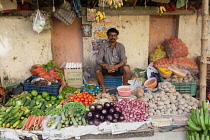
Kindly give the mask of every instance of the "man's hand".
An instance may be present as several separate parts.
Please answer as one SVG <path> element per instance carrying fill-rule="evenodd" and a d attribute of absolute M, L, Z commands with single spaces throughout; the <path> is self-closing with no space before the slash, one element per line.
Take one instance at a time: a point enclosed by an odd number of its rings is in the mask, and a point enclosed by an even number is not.
<path fill-rule="evenodd" d="M 108 73 L 109 72 L 110 73 L 114 73 L 116 70 L 117 69 L 119 68 L 115 65 L 109 65 Z"/>

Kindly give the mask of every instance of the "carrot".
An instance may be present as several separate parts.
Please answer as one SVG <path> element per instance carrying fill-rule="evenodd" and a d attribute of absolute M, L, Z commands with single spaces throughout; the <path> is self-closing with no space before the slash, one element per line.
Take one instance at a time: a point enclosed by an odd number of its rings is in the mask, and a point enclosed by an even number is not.
<path fill-rule="evenodd" d="M 35 115 L 33 115 L 29 123 L 26 127 L 26 128 L 30 129 L 34 124 L 35 119 L 36 119 Z"/>
<path fill-rule="evenodd" d="M 22 130 L 24 130 L 30 121 L 32 117 L 33 116 L 29 116 L 25 123 L 24 124 L 22 128 Z"/>
<path fill-rule="evenodd" d="M 42 116 L 41 116 L 37 117 L 37 119 L 36 130 L 38 130 L 40 125 L 40 123 Z"/>

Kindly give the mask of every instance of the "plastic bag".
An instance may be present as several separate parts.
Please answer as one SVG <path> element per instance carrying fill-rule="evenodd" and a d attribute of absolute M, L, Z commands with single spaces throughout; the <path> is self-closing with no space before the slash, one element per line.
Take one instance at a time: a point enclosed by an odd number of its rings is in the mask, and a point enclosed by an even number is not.
<path fill-rule="evenodd" d="M 55 116 L 47 116 L 42 122 L 42 128 L 45 130 L 51 130 L 55 129 L 59 122 L 60 122 L 61 118 L 61 116 L 53 115 Z M 52 119 L 54 119 L 54 123 L 51 123 L 53 124 L 49 127 L 46 126 L 50 123 L 47 123 Z"/>
<path fill-rule="evenodd" d="M 177 68 L 176 66 L 171 66 L 167 68 L 172 71 L 173 71 L 174 74 L 178 77 L 184 78 L 187 74 L 189 72 L 186 70 Z"/>
<path fill-rule="evenodd" d="M 152 65 L 151 63 L 147 68 L 147 78 L 151 78 L 152 76 L 151 77 L 152 73 L 158 73 L 158 72 Z"/>
<path fill-rule="evenodd" d="M 45 19 L 45 23 L 46 21 L 44 28 L 44 30 L 51 29 L 52 29 L 52 18 L 51 20 L 52 13 L 48 11 L 40 10 L 39 10 L 41 14 Z M 37 12 L 37 10 L 36 10 L 31 14 L 30 19 L 32 21 L 36 18 Z"/>
<path fill-rule="evenodd" d="M 39 9 L 38 8 L 36 15 L 36 16 L 33 21 L 33 30 L 37 32 L 38 33 L 42 32 L 44 29 L 46 22 L 46 20 L 41 13 Z"/>
<path fill-rule="evenodd" d="M 167 56 L 167 54 L 163 46 L 162 45 L 158 45 L 154 51 L 150 54 L 150 62 L 154 62 L 162 58 L 166 58 Z"/>

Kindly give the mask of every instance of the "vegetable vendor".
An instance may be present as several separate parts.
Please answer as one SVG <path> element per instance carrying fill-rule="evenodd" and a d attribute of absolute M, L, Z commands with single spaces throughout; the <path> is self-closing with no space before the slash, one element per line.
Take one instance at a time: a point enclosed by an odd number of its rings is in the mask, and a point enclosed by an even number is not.
<path fill-rule="evenodd" d="M 107 75 L 116 76 L 122 76 L 123 74 L 123 85 L 127 85 L 128 84 L 128 80 L 130 77 L 130 69 L 129 65 L 126 65 L 127 61 L 127 58 L 125 53 L 125 49 L 124 45 L 118 42 L 117 41 L 119 33 L 119 31 L 118 30 L 114 28 L 110 28 L 107 32 L 108 40 L 110 40 L 106 42 L 101 45 L 98 56 L 97 55 L 96 63 L 98 64 L 96 68 L 96 76 L 100 85 L 102 86 L 102 92 L 106 92 L 106 88 L 104 84 L 104 80 L 103 76 Z"/>

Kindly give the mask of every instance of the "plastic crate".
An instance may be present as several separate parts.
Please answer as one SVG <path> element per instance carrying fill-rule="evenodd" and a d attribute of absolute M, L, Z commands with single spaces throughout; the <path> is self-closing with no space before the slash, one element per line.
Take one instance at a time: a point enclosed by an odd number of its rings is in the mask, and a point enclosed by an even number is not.
<path fill-rule="evenodd" d="M 104 83 L 107 89 L 108 88 L 117 88 L 118 86 L 122 86 L 122 77 L 104 77 Z"/>
<path fill-rule="evenodd" d="M 198 82 L 197 78 L 193 75 L 192 75 L 194 79 L 195 80 L 193 80 L 189 82 L 185 82 L 181 83 L 177 82 L 173 82 L 167 81 L 168 83 L 169 82 L 176 87 L 176 91 L 180 93 L 181 94 L 189 94 L 193 96 L 197 95 L 196 94 L 197 82 Z M 161 82 L 167 82 L 161 77 L 159 78 L 161 78 Z"/>
<path fill-rule="evenodd" d="M 24 84 L 24 91 L 32 92 L 30 91 L 34 90 L 38 91 L 39 95 L 40 94 L 43 92 L 47 92 L 52 96 L 57 96 L 59 92 L 60 86 L 60 82 L 59 80 L 58 84 L 53 84 L 49 86 L 45 85 L 37 85 L 31 84 L 31 81 L 36 78 L 37 78 L 36 76 L 32 76 L 30 77 L 24 81 L 23 86 Z"/>

